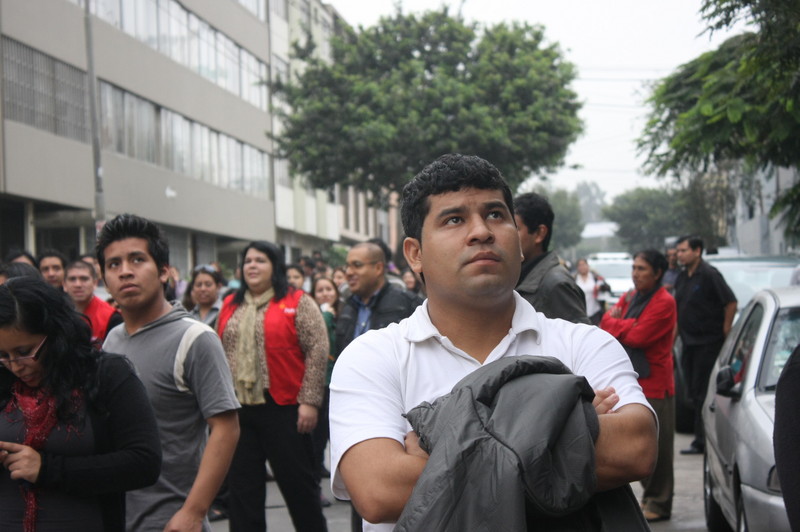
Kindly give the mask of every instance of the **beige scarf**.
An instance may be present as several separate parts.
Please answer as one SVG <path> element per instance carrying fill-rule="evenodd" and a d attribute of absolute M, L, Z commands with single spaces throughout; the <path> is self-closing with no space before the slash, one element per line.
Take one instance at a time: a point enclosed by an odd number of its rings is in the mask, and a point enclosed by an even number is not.
<path fill-rule="evenodd" d="M 234 385 L 237 396 L 243 404 L 265 404 L 262 379 L 260 359 L 264 357 L 263 349 L 259 349 L 256 337 L 257 333 L 259 310 L 266 307 L 274 296 L 274 290 L 271 288 L 259 296 L 253 296 L 250 291 L 246 291 L 238 328 L 239 333 L 234 353 L 235 365 Z"/>

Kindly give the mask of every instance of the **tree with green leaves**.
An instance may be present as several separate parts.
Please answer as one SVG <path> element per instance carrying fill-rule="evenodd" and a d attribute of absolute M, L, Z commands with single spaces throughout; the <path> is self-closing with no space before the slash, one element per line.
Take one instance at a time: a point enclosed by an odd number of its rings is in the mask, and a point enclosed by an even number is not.
<path fill-rule="evenodd" d="M 701 235 L 709 248 L 721 246 L 725 243 L 725 235 L 719 233 L 720 221 L 727 215 L 730 195 L 726 179 L 707 177 L 691 179 L 683 188 L 671 189 L 637 188 L 617 196 L 611 204 L 603 209 L 603 217 L 618 224 L 617 235 L 627 250 L 633 252 L 648 248 L 663 249 L 667 238 L 688 234 Z M 709 209 L 707 205 L 715 205 L 714 209 Z"/>
<path fill-rule="evenodd" d="M 576 75 L 573 65 L 565 61 L 558 45 L 546 43 L 543 27 L 517 23 L 501 24 L 481 29 L 449 14 L 447 8 L 418 15 L 401 13 L 400 8 L 393 16 L 381 18 L 376 26 L 332 38 L 333 62 L 329 64 L 304 54 L 309 66 L 293 80 L 275 82 L 274 89 L 287 105 L 285 110 L 276 109 L 285 126 L 275 138 L 280 154 L 289 160 L 293 172 L 305 175 L 314 187 L 329 188 L 335 184 L 350 185 L 372 193 L 374 200 L 385 200 L 389 192 L 398 190 L 424 166 L 445 152 L 477 154 L 497 165 L 513 188 L 533 174 L 552 171 L 562 164 L 567 149 L 581 131 L 577 94 L 569 87 Z"/>
<path fill-rule="evenodd" d="M 646 156 L 645 171 L 662 176 L 700 175 L 708 171 L 714 173 L 736 161 L 744 162 L 745 171 L 773 166 L 797 167 L 800 160 L 800 25 L 800 3 L 781 0 L 704 0 L 702 13 L 711 31 L 727 28 L 742 20 L 751 21 L 758 31 L 742 33 L 727 40 L 716 50 L 704 54 L 680 67 L 657 84 L 649 100 L 652 109 L 638 147 Z M 770 214 L 782 216 L 786 224 L 786 237 L 800 239 L 800 203 L 791 199 L 800 197 L 800 182 L 777 199 Z"/>

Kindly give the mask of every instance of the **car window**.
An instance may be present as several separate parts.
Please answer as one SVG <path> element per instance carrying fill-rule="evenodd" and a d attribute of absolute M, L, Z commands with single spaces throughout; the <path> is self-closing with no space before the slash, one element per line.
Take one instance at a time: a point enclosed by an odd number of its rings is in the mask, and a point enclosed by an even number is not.
<path fill-rule="evenodd" d="M 777 315 L 768 339 L 760 380 L 760 387 L 769 390 L 774 390 L 784 366 L 791 353 L 800 342 L 800 307 L 780 309 Z"/>
<path fill-rule="evenodd" d="M 590 265 L 602 276 L 608 278 L 630 278 L 632 274 L 632 261 L 620 262 L 607 262 L 599 261 Z"/>
<path fill-rule="evenodd" d="M 740 330 L 741 331 L 731 352 L 729 360 L 727 362 L 736 373 L 734 377 L 734 382 L 740 382 L 743 378 L 754 349 L 756 340 L 764 315 L 764 310 L 763 306 L 756 303 Z"/>

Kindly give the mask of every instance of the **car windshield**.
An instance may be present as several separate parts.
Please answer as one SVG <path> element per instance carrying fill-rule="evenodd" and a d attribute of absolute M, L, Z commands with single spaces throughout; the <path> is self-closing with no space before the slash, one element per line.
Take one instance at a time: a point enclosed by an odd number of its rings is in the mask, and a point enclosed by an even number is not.
<path fill-rule="evenodd" d="M 770 332 L 763 362 L 759 385 L 762 389 L 774 391 L 781 373 L 786 362 L 793 351 L 800 343 L 800 307 L 793 307 L 780 310 L 776 317 L 772 328 Z"/>
<path fill-rule="evenodd" d="M 735 295 L 740 309 L 744 307 L 757 291 L 766 288 L 788 286 L 795 264 L 789 263 L 746 261 L 716 261 L 710 260 L 709 263 L 719 270 Z"/>
<path fill-rule="evenodd" d="M 599 261 L 592 264 L 592 267 L 602 276 L 606 278 L 630 278 L 632 273 L 632 267 L 633 261 L 617 262 L 609 262 Z"/>

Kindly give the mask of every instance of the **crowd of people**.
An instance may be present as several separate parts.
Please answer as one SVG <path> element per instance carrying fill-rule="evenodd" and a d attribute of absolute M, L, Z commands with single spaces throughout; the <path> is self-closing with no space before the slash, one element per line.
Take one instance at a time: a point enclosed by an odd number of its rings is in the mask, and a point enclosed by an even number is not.
<path fill-rule="evenodd" d="M 546 198 L 532 192 L 514 197 L 496 168 L 478 157 L 447 155 L 430 164 L 404 188 L 402 206 L 404 271 L 397 270 L 387 245 L 378 238 L 351 246 L 343 265 L 331 268 L 319 252 L 289 264 L 277 244 L 254 240 L 241 251 L 236 279 L 228 282 L 216 263 L 197 266 L 185 281 L 169 262 L 169 247 L 159 226 L 129 213 L 115 217 L 102 228 L 95 252 L 69 261 L 57 251 L 9 253 L 0 269 L 0 454 L 0 530 L 66 530 L 64 522 L 82 530 L 209 530 L 209 519 L 228 517 L 231 531 L 266 530 L 264 503 L 268 478 L 274 478 L 297 530 L 326 531 L 321 481 L 331 476 L 335 496 L 352 502 L 353 530 L 387 530 L 438 511 L 425 501 L 415 516 L 406 507 L 414 487 L 454 473 L 428 466 L 443 458 L 435 440 L 448 437 L 427 426 L 413 432 L 407 414 L 421 404 L 438 404 L 469 380 L 470 387 L 500 361 L 522 372 L 548 358 L 547 372 L 580 374 L 591 386 L 573 398 L 586 417 L 585 434 L 593 444 L 592 476 L 580 505 L 605 504 L 591 497 L 596 490 L 619 490 L 640 479 L 645 490 L 634 510 L 619 502 L 617 516 L 597 514 L 635 530 L 672 516 L 674 418 L 673 341 L 680 334 L 693 399 L 701 404 L 713 359 L 731 325 L 736 300 L 717 271 L 702 260 L 703 242 L 695 237 L 681 237 L 673 250 L 639 250 L 632 258 L 633 289 L 608 309 L 602 301 L 603 281 L 582 258 L 572 274 L 549 248 L 555 215 Z M 687 454 L 702 453 L 704 443 L 701 423 Z M 516 517 L 492 514 L 490 498 L 477 506 L 501 523 Z M 457 503 L 452 515 L 473 515 L 477 510 Z M 331 470 L 324 464 L 330 440 Z M 505 410 L 491 412 L 507 422 Z"/>

